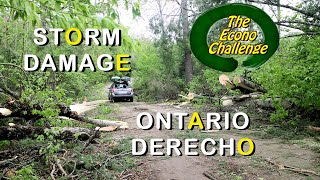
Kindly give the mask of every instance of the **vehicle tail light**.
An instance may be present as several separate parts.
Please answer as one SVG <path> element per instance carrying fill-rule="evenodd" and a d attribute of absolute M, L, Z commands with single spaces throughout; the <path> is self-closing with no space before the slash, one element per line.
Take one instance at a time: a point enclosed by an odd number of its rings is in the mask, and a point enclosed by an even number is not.
<path fill-rule="evenodd" d="M 112 91 L 113 94 L 115 91 L 115 89 L 113 87 L 111 91 Z"/>
<path fill-rule="evenodd" d="M 131 88 L 131 92 L 133 92 L 133 88 Z"/>

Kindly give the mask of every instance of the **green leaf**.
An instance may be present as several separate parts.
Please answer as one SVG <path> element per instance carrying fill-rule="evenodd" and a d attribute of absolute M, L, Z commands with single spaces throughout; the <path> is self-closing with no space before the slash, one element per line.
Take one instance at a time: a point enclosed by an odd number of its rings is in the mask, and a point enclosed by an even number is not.
<path fill-rule="evenodd" d="M 20 16 L 20 12 L 18 11 L 16 11 L 14 15 L 14 20 L 17 20 Z"/>
<path fill-rule="evenodd" d="M 133 19 L 134 18 L 135 18 L 139 16 L 141 16 L 140 8 L 140 4 L 138 2 L 134 2 L 132 8 Z"/>
<path fill-rule="evenodd" d="M 109 27 L 110 25 L 110 20 L 106 18 L 103 18 L 101 22 L 102 29 L 103 28 L 111 28 Z"/>
<path fill-rule="evenodd" d="M 55 1 L 55 9 L 57 12 L 60 11 L 61 5 L 62 4 L 58 1 Z"/>
<path fill-rule="evenodd" d="M 25 1 L 25 11 L 28 17 L 30 15 L 32 10 L 29 2 L 27 1 Z"/>

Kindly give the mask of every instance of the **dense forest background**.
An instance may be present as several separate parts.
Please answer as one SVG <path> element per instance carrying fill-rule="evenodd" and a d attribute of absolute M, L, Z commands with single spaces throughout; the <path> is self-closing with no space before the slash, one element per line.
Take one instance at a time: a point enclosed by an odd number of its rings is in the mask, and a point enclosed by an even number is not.
<path fill-rule="evenodd" d="M 115 54 L 122 52 L 133 52 L 132 67 L 132 76 L 135 80 L 134 87 L 140 100 L 155 100 L 176 99 L 181 92 L 205 93 L 210 94 L 221 94 L 223 90 L 217 79 L 222 74 L 204 66 L 193 57 L 188 45 L 189 33 L 192 23 L 200 13 L 205 11 L 214 6 L 232 2 L 227 0 L 204 1 L 191 1 L 178 3 L 181 9 L 173 14 L 163 14 L 167 1 L 153 1 L 158 11 L 156 15 L 149 20 L 150 28 L 154 34 L 154 39 L 134 39 L 129 37 L 127 29 L 119 24 L 119 17 L 117 10 L 118 2 L 114 1 L 92 5 L 90 1 L 71 2 L 65 1 L 52 1 L 26 2 L 18 1 L 3 1 L 1 8 L 2 12 L 1 55 L 1 87 L 4 92 L 1 97 L 2 102 L 6 99 L 8 94 L 5 90 L 29 103 L 42 103 L 55 104 L 60 101 L 66 101 L 66 97 L 70 98 L 69 102 L 82 98 L 88 93 L 86 88 L 108 82 L 111 76 L 120 75 L 120 72 L 107 73 L 99 71 L 92 73 L 90 71 L 65 73 L 53 72 L 46 72 L 24 73 L 12 64 L 22 67 L 22 56 L 27 53 L 36 54 L 41 57 L 48 53 L 55 55 L 66 54 L 76 54 L 81 58 L 84 54 L 90 52 L 94 57 L 105 52 Z M 319 109 L 320 103 L 314 98 L 319 96 L 319 63 L 318 59 L 319 27 L 320 16 L 318 11 L 319 1 L 302 1 L 295 6 L 282 5 L 275 1 L 244 1 L 258 5 L 265 4 L 273 8 L 278 26 L 281 30 L 281 40 L 279 50 L 267 63 L 258 69 L 248 70 L 239 68 L 230 74 L 245 75 L 269 90 L 267 96 L 271 96 L 279 101 L 278 112 L 274 119 L 287 121 L 289 116 L 297 122 L 307 117 L 314 117 Z M 63 41 L 60 47 L 50 45 L 43 47 L 36 46 L 33 42 L 33 31 L 35 27 L 60 27 L 64 28 L 75 27 L 83 29 L 87 27 L 116 28 L 121 28 L 123 32 L 123 46 L 119 47 L 80 46 L 74 47 L 69 46 Z M 135 17 L 140 15 L 139 2 L 134 3 L 126 1 L 119 3 L 132 12 Z M 291 106 L 285 108 L 280 104 L 284 99 L 289 99 Z M 51 111 L 51 107 L 47 109 L 50 117 L 54 116 Z M 306 116 L 302 118 L 298 109 L 302 110 Z M 215 27 L 218 28 L 223 26 L 223 21 Z M 289 9 L 294 13 L 283 13 Z M 297 31 L 285 33 L 293 29 Z M 295 111 L 298 116 L 293 115 Z"/>
<path fill-rule="evenodd" d="M 319 64 L 318 58 L 319 30 L 319 25 L 320 13 L 318 9 L 320 5 L 318 1 L 301 1 L 294 6 L 278 4 L 278 1 L 238 1 L 259 5 L 263 4 L 270 7 L 272 15 L 277 21 L 276 23 L 281 31 L 281 37 L 279 50 L 267 63 L 257 69 L 247 70 L 239 68 L 234 72 L 226 74 L 231 76 L 238 75 L 244 76 L 265 87 L 269 92 L 265 95 L 272 97 L 276 106 L 277 112 L 272 115 L 272 121 L 279 121 L 296 125 L 300 122 L 302 123 L 308 120 L 317 121 L 320 102 L 314 97 L 319 97 Z M 163 99 L 174 99 L 182 91 L 186 93 L 188 92 L 210 94 L 217 96 L 224 94 L 226 90 L 219 83 L 218 78 L 222 73 L 208 68 L 197 61 L 192 55 L 188 46 L 188 33 L 191 25 L 198 15 L 212 7 L 235 1 L 219 0 L 216 1 L 189 1 L 187 8 L 183 3 L 179 4 L 182 10 L 177 14 L 167 14 L 163 13 L 166 2 L 157 1 L 159 13 L 150 20 L 150 27 L 157 36 L 156 40 L 152 42 L 141 43 L 143 52 L 138 53 L 134 66 L 138 69 L 133 72 L 133 76 L 137 78 L 135 85 L 136 89 L 141 91 L 138 96 L 142 99 L 158 100 Z M 221 23 L 214 26 L 217 30 L 224 25 L 222 21 Z M 216 36 L 214 28 L 209 36 Z"/>
<path fill-rule="evenodd" d="M 118 11 L 119 7 L 125 9 L 135 18 L 141 17 L 140 6 L 146 1 L 113 0 L 103 1 L 77 0 L 79 1 L 59 0 L 50 1 L 46 0 L 29 1 L 21 0 L 0 0 L 0 62 L 0 102 L 15 100 L 32 106 L 42 104 L 41 110 L 33 110 L 32 114 L 44 117 L 34 122 L 28 120 L 24 123 L 45 127 L 48 123 L 54 126 L 77 126 L 56 119 L 60 112 L 56 104 L 69 104 L 85 100 L 96 100 L 92 94 L 106 85 L 112 76 L 131 76 L 134 80 L 133 87 L 138 101 L 163 102 L 161 101 L 179 100 L 179 94 L 185 94 L 191 93 L 210 95 L 210 97 L 220 97 L 224 95 L 240 94 L 240 91 L 230 91 L 219 84 L 219 76 L 223 73 L 210 69 L 203 65 L 193 56 L 189 46 L 189 32 L 194 21 L 201 13 L 215 6 L 236 2 L 247 3 L 261 7 L 268 6 L 280 31 L 281 37 L 279 49 L 268 62 L 256 69 L 250 69 L 238 68 L 235 72 L 225 74 L 232 76 L 239 75 L 245 77 L 267 89 L 266 98 L 272 98 L 275 109 L 270 116 L 270 122 L 299 129 L 308 125 L 320 126 L 320 60 L 320 2 L 316 0 L 306 0 L 285 4 L 278 0 L 192 0 L 170 1 L 155 0 L 152 2 L 157 10 L 156 15 L 150 19 L 149 26 L 154 36 L 150 38 L 137 38 L 129 36 L 129 29 L 121 24 Z M 81 72 L 25 72 L 22 68 L 24 54 L 36 54 L 42 58 L 47 54 L 51 54 L 56 57 L 61 54 L 77 54 L 80 58 L 86 53 L 91 54 L 94 60 L 102 53 L 115 54 L 127 52 L 132 55 L 131 63 L 132 73 L 122 73 L 115 71 L 110 73 L 101 71 L 93 72 L 89 71 Z M 91 28 L 118 28 L 122 30 L 123 45 L 119 47 L 89 46 L 81 45 L 74 48 L 63 41 L 61 46 L 48 45 L 43 47 L 38 46 L 33 43 L 34 36 L 33 32 L 36 27 L 68 29 L 75 26 L 80 29 Z M 62 143 L 48 138 L 46 142 L 43 137 L 39 137 L 40 142 L 51 146 L 44 150 L 47 158 L 47 164 L 49 167 L 54 154 L 59 151 Z M 199 106 L 219 106 L 219 103 L 208 99 L 195 102 Z M 174 3 L 180 8 L 170 15 L 165 11 L 166 3 Z M 15 179 L 20 179 L 26 173 L 29 178 L 33 170 L 28 166 Z M 223 21 L 216 25 L 209 36 L 213 36 L 224 25 Z M 10 143 L 6 141 L 1 141 L 1 146 L 5 147 Z M 0 121 L 0 125 L 5 126 L 10 120 Z"/>

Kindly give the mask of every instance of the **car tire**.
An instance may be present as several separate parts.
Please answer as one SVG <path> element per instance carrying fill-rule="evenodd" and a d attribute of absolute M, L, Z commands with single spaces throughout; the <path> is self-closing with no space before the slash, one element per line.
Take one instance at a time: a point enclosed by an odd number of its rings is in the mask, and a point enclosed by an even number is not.
<path fill-rule="evenodd" d="M 133 102 L 133 97 L 128 99 L 130 100 L 128 101 Z"/>

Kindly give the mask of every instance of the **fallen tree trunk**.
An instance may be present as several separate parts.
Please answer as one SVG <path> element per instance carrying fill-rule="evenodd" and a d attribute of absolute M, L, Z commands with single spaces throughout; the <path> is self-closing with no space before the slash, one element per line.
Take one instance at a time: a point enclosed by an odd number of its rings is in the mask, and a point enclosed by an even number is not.
<path fill-rule="evenodd" d="M 15 156 L 12 158 L 1 161 L 0 162 L 0 167 L 5 167 L 5 166 L 18 158 L 18 156 Z"/>
<path fill-rule="evenodd" d="M 46 131 L 50 131 L 57 135 L 60 139 L 65 139 L 70 138 L 74 139 L 76 137 L 73 135 L 77 134 L 79 140 L 87 140 L 90 138 L 90 134 L 91 134 L 95 131 L 87 128 L 81 128 L 67 127 L 61 128 L 55 127 L 50 129 L 48 128 L 41 127 L 27 126 L 16 125 L 12 125 L 10 126 L 4 126 L 0 127 L 0 139 L 3 140 L 17 140 L 27 138 L 35 138 L 37 134 L 38 135 L 45 134 Z"/>
<path fill-rule="evenodd" d="M 233 82 L 237 87 L 242 88 L 245 90 L 253 92 L 259 92 L 266 93 L 267 91 L 265 89 L 258 85 L 253 82 L 250 81 L 244 78 L 245 77 L 236 76 L 235 78 L 234 76 Z"/>
<path fill-rule="evenodd" d="M 258 107 L 265 108 L 275 109 L 274 108 L 271 97 L 264 100 L 260 99 L 259 99 L 262 95 L 263 94 L 255 93 L 250 93 L 252 94 L 247 94 L 239 96 L 225 96 L 221 98 L 223 107 L 224 106 L 230 106 L 235 104 L 236 103 L 248 100 L 249 99 L 251 100 L 247 102 L 250 103 L 251 103 Z"/>
<path fill-rule="evenodd" d="M 310 126 L 308 126 L 308 129 L 312 131 L 319 132 L 320 132 L 320 127 Z"/>
<path fill-rule="evenodd" d="M 204 98 L 209 96 L 211 95 L 205 95 L 193 93 L 189 92 L 187 96 L 185 96 L 180 94 L 177 96 L 184 98 L 185 99 L 189 99 L 187 100 L 191 101 L 195 99 L 199 99 Z"/>
<path fill-rule="evenodd" d="M 288 170 L 301 174 L 308 176 L 310 175 L 319 176 L 320 176 L 320 174 L 315 171 L 311 170 L 305 169 L 300 168 L 287 165 L 278 163 L 275 162 L 270 159 L 265 159 L 267 162 L 279 168 L 279 170 Z"/>
<path fill-rule="evenodd" d="M 254 102 L 256 106 L 263 108 L 266 108 L 275 109 L 274 104 L 273 106 L 272 99 L 270 98 L 268 98 L 264 100 L 260 99 L 257 99 L 252 102 Z"/>
<path fill-rule="evenodd" d="M 127 122 L 119 121 L 102 120 L 96 119 L 95 119 L 87 118 L 87 120 L 89 123 L 97 125 L 101 127 L 111 126 L 115 126 L 120 128 L 121 129 L 128 129 L 129 127 L 128 123 Z"/>
<path fill-rule="evenodd" d="M 40 110 L 42 109 L 42 105 L 36 104 L 32 106 L 30 106 L 24 103 L 22 103 L 17 100 L 9 100 L 4 104 L 4 108 L 0 108 L 0 118 L 11 117 L 23 117 L 28 120 L 37 120 L 43 118 L 43 116 L 35 114 L 32 113 L 33 110 Z M 58 107 L 60 111 L 59 116 L 65 116 L 74 119 L 82 121 L 84 121 L 84 117 L 80 116 L 78 112 L 74 111 L 71 110 L 71 108 L 63 104 L 57 104 L 57 109 Z"/>
<path fill-rule="evenodd" d="M 239 96 L 224 96 L 220 99 L 223 100 L 230 100 L 238 102 L 242 101 L 246 99 L 251 98 L 255 99 L 261 97 L 262 95 L 263 94 L 255 93 L 249 93 L 251 94 L 247 94 Z"/>
<path fill-rule="evenodd" d="M 89 118 L 83 117 L 79 117 L 76 119 L 60 116 L 59 118 L 65 120 L 76 120 L 88 123 L 93 124 L 100 127 L 115 126 L 120 129 L 128 129 L 129 127 L 128 123 L 127 122 L 119 121 L 103 120 Z"/>
<path fill-rule="evenodd" d="M 80 105 L 79 112 L 75 111 L 72 111 L 73 106 L 69 107 L 63 104 L 58 104 L 57 107 L 58 107 L 60 111 L 59 115 L 61 119 L 69 120 L 71 119 L 87 123 L 93 124 L 100 127 L 113 126 L 120 129 L 128 129 L 129 127 L 128 123 L 126 122 L 119 121 L 101 120 L 89 118 L 80 115 L 81 112 L 83 112 L 83 109 L 93 109 L 99 104 L 107 102 L 106 100 L 100 100 L 102 101 L 84 103 L 90 106 L 86 107 L 85 106 L 87 105 Z M 41 110 L 43 106 L 39 105 L 34 105 L 31 107 L 28 105 L 18 102 L 20 101 L 12 100 L 14 101 L 9 100 L 11 101 L 7 101 L 4 108 L 0 108 L 0 118 L 9 117 L 23 117 L 28 120 L 36 120 L 44 117 L 38 115 L 34 115 L 32 112 L 33 109 Z M 29 134 L 31 133 L 30 130 L 31 130 L 29 127 Z M 36 129 L 33 129 L 33 131 L 36 131 Z M 71 131 L 71 129 L 68 130 Z"/>
<path fill-rule="evenodd" d="M 0 108 L 0 117 L 6 117 L 11 115 L 12 113 L 13 112 L 9 109 L 5 108 Z"/>
<path fill-rule="evenodd" d="M 230 80 L 228 76 L 223 74 L 221 76 L 220 74 L 219 80 L 220 84 L 232 90 L 239 89 L 242 93 L 246 94 L 254 92 L 259 92 L 264 93 L 268 92 L 265 89 L 253 82 L 248 80 L 243 77 L 237 76 L 235 76 L 233 80 Z"/>
<path fill-rule="evenodd" d="M 227 75 L 222 74 L 222 75 L 219 76 L 219 81 L 222 85 L 227 87 L 228 88 L 232 90 L 236 89 L 236 85 L 231 81 Z"/>

